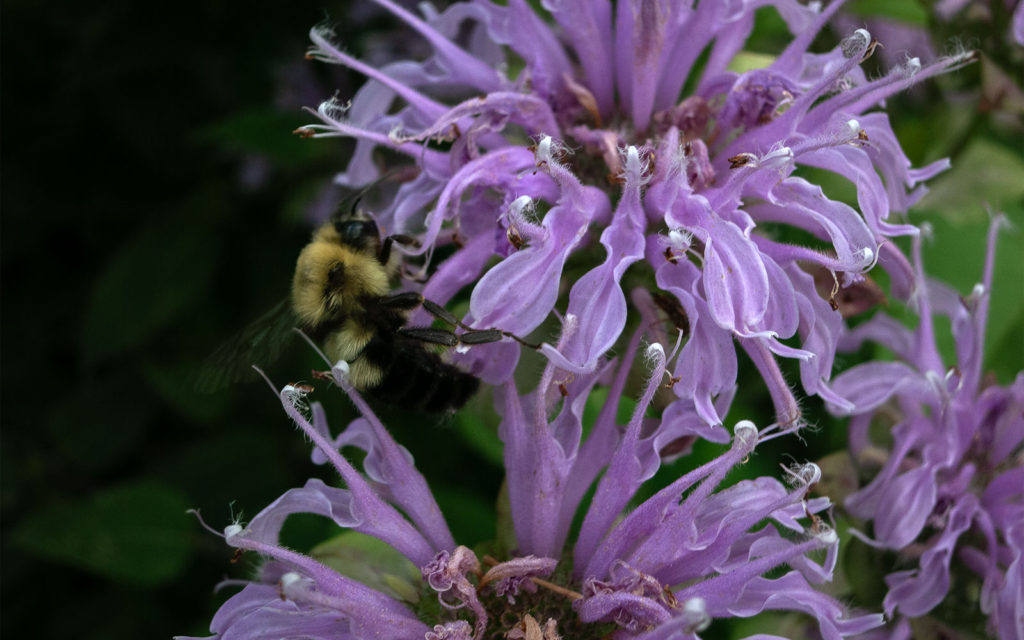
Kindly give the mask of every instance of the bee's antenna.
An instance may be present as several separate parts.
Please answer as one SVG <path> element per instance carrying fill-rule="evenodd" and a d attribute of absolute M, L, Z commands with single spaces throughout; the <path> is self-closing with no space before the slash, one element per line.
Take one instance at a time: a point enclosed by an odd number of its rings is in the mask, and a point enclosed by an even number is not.
<path fill-rule="evenodd" d="M 357 208 L 364 196 L 369 192 L 385 182 L 394 181 L 404 182 L 409 180 L 409 172 L 405 169 L 399 168 L 387 172 L 343 199 L 339 203 L 333 218 L 338 219 L 344 217 L 352 217 L 356 214 Z"/>

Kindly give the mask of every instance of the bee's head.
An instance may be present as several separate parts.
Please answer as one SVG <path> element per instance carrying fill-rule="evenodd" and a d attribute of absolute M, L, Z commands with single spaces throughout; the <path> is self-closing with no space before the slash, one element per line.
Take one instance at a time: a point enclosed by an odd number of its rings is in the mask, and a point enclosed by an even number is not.
<path fill-rule="evenodd" d="M 317 238 L 336 243 L 363 253 L 379 253 L 381 248 L 380 232 L 374 219 L 358 208 L 359 202 L 357 198 L 350 205 L 343 202 L 331 218 L 330 223 L 323 226 L 316 234 Z"/>
<path fill-rule="evenodd" d="M 339 243 L 360 251 L 379 250 L 380 240 L 378 227 L 372 219 L 364 219 L 349 217 L 344 219 L 336 218 L 331 221 Z"/>

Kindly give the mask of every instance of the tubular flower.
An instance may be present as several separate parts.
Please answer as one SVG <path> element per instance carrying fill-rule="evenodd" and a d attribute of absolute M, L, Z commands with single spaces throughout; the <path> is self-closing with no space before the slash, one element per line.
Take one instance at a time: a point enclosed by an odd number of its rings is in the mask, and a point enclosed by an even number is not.
<path fill-rule="evenodd" d="M 638 491 L 660 465 L 659 443 L 677 436 L 681 428 L 643 418 L 647 404 L 665 376 L 665 352 L 655 343 L 646 350 L 652 371 L 644 395 L 627 425 L 616 425 L 614 401 L 601 412 L 588 438 L 582 438 L 582 409 L 600 373 L 611 373 L 617 381 L 611 397 L 619 398 L 625 375 L 610 364 L 567 383 L 556 383 L 554 365 L 549 365 L 537 390 L 521 397 L 509 383 L 499 393 L 512 535 L 503 560 L 479 555 L 454 540 L 437 505 L 407 451 L 398 445 L 335 366 L 336 380 L 364 415 L 332 440 L 321 405 L 306 405 L 304 390 L 288 385 L 279 394 L 285 410 L 342 478 L 345 488 L 335 488 L 315 479 L 285 493 L 244 527 L 236 523 L 223 530 L 227 544 L 257 554 L 265 560 L 255 579 L 225 603 L 211 625 L 216 638 L 366 638 L 479 640 L 484 637 L 587 638 L 694 638 L 716 618 L 750 617 L 768 609 L 803 613 L 815 620 L 825 639 L 858 634 L 883 623 L 880 615 L 849 616 L 842 605 L 812 586 L 830 580 L 838 552 L 838 536 L 818 515 L 830 507 L 829 499 L 807 495 L 821 475 L 815 464 L 787 469 L 788 485 L 766 476 L 720 488 L 724 476 L 751 455 L 759 442 L 781 432 L 777 424 L 760 431 L 748 420 L 736 424 L 730 447 L 721 455 L 687 473 L 632 509 Z M 283 547 L 278 537 L 285 519 L 293 513 L 312 513 L 382 542 L 412 573 L 379 566 L 377 579 L 357 581 L 316 548 L 308 556 Z M 356 470 L 338 449 L 351 445 L 365 452 L 362 473 Z M 585 515 L 579 536 L 570 540 L 569 523 L 578 509 Z M 584 494 L 596 480 L 596 495 L 585 507 Z"/>
<path fill-rule="evenodd" d="M 297 130 L 307 137 L 343 136 L 357 139 L 356 151 L 338 183 L 361 187 L 378 175 L 371 156 L 377 147 L 403 155 L 420 170 L 377 216 L 390 232 L 416 235 L 421 245 L 409 253 L 430 256 L 441 246 L 455 249 L 430 275 L 422 294 L 443 304 L 463 288 L 472 286 L 466 324 L 526 335 L 556 311 L 576 317 L 571 338 L 544 350 L 561 368 L 580 374 L 595 370 L 626 327 L 628 303 L 622 284 L 625 270 L 646 268 L 651 284 L 689 319 L 689 341 L 675 364 L 676 394 L 710 426 L 722 424 L 714 399 L 730 393 L 735 381 L 735 343 L 747 351 L 768 384 L 780 423 L 799 427 L 799 408 L 775 357 L 798 358 L 805 392 L 842 404 L 828 383 L 840 317 L 820 301 L 800 264 L 832 272 L 837 288 L 858 282 L 877 261 L 888 269 L 886 237 L 917 233 L 914 227 L 889 221 L 923 195 L 922 181 L 946 168 L 946 161 L 912 170 L 879 106 L 885 98 L 925 78 L 969 62 L 970 54 L 944 58 L 925 66 L 913 58 L 884 76 L 869 81 L 859 67 L 879 43 L 860 29 L 825 53 L 810 53 L 807 48 L 840 5 L 780 0 L 694 3 L 659 0 L 549 0 L 540 13 L 524 0 L 457 2 L 439 14 L 428 7 L 420 17 L 388 0 L 373 0 L 429 42 L 432 54 L 424 61 L 397 61 L 375 69 L 342 50 L 327 27 L 314 27 L 309 57 L 349 67 L 368 78 L 351 102 L 326 101 L 314 112 L 320 121 Z M 740 72 L 730 68 L 752 31 L 755 11 L 768 4 L 780 14 L 794 38 L 766 67 Z M 493 385 L 509 380 L 519 355 L 515 344 L 481 345 L 461 357 L 475 373 Z M 859 210 L 830 198 L 799 174 L 804 167 L 836 172 L 856 186 Z M 595 257 L 584 275 L 571 284 L 564 308 L 558 298 L 566 262 L 589 250 Z M 767 224 L 791 227 L 816 238 L 819 246 L 794 245 L 759 230 Z M 684 374 L 696 365 L 714 372 L 691 380 Z"/>
<path fill-rule="evenodd" d="M 849 440 L 852 456 L 863 463 L 884 456 L 885 462 L 871 481 L 845 501 L 848 512 L 872 523 L 873 538 L 862 536 L 870 545 L 899 552 L 907 569 L 886 576 L 889 591 L 884 601 L 886 614 L 911 618 L 925 615 L 940 604 L 950 591 L 951 575 L 974 572 L 980 581 L 979 610 L 988 617 L 989 631 L 1004 639 L 1024 639 L 1024 560 L 1024 372 L 1009 386 L 986 384 L 982 376 L 984 338 L 991 287 L 996 233 L 1003 220 L 1000 216 L 991 226 L 983 280 L 966 299 L 938 282 L 925 282 L 921 269 L 919 242 L 914 245 L 920 286 L 915 297 L 920 317 L 919 326 L 911 332 L 881 313 L 843 337 L 843 347 L 854 348 L 869 339 L 894 351 L 901 361 L 864 363 L 838 375 L 834 387 L 854 404 Z M 943 365 L 934 342 L 934 316 L 949 318 L 957 347 L 957 363 L 948 369 Z M 870 441 L 868 430 L 872 421 L 896 414 L 889 448 Z"/>

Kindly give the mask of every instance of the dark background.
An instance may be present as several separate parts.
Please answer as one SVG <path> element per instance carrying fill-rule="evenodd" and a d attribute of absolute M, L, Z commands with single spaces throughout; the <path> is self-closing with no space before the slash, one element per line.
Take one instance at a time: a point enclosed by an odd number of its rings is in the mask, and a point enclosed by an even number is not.
<path fill-rule="evenodd" d="M 312 217 L 342 195 L 329 189 L 330 176 L 343 167 L 351 146 L 344 140 L 302 141 L 289 132 L 312 118 L 300 111 L 335 93 L 348 98 L 359 81 L 340 69 L 303 59 L 308 28 L 329 15 L 348 50 L 371 60 L 415 39 L 392 40 L 394 22 L 361 4 L 310 2 L 181 2 L 159 6 L 123 2 L 59 3 L 9 0 L 0 14 L 0 61 L 2 65 L 2 281 L 0 501 L 1 635 L 88 639 L 203 634 L 223 595 L 211 591 L 223 576 L 244 576 L 250 564 L 231 565 L 231 551 L 184 512 L 195 506 L 218 531 L 237 517 L 249 518 L 287 489 L 325 472 L 309 463 L 309 447 L 281 412 L 275 395 L 262 384 L 243 385 L 215 395 L 195 394 L 191 385 L 201 361 L 223 341 L 286 295 L 296 254 L 308 238 Z M 982 68 L 978 65 L 895 101 L 890 110 L 910 157 L 918 163 L 950 153 L 966 160 L 922 216 L 934 222 L 937 240 L 928 248 L 929 267 L 967 293 L 980 274 L 987 203 L 1022 221 L 1020 179 L 1024 175 L 1019 120 L 1003 125 L 981 96 Z M 481 397 L 471 412 L 442 422 L 388 411 L 383 417 L 426 475 L 461 542 L 490 538 L 501 472 L 490 413 Z M 998 378 L 1006 383 L 1024 360 L 1014 327 L 1023 326 L 1019 230 L 1003 238 L 989 349 Z M 317 362 L 299 346 L 268 370 L 277 385 L 300 378 Z M 322 523 L 298 518 L 286 530 L 287 541 L 300 548 L 329 532 Z M 339 394 L 322 393 L 335 431 L 346 425 L 353 412 Z M 838 426 L 812 439 L 805 456 L 813 458 L 843 445 Z M 995 41 L 991 48 L 1000 64 L 1020 70 L 1020 54 Z M 740 401 L 729 421 L 766 404 L 756 393 Z M 960 33 L 985 33 L 990 25 L 965 24 Z"/>

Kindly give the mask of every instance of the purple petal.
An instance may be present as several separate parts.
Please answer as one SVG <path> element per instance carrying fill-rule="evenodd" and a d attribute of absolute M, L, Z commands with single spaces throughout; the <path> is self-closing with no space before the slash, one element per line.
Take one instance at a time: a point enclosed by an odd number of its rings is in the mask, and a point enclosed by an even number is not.
<path fill-rule="evenodd" d="M 673 388 L 678 397 L 692 399 L 699 415 L 711 426 L 720 425 L 721 419 L 712 402 L 714 396 L 729 390 L 735 385 L 737 370 L 735 350 L 731 336 L 712 321 L 710 311 L 704 301 L 690 290 L 698 287 L 699 270 L 689 262 L 665 263 L 657 269 L 656 280 L 660 288 L 676 296 L 686 313 L 690 325 L 691 335 L 677 359 L 673 376 L 681 379 Z"/>
<path fill-rule="evenodd" d="M 350 619 L 339 612 L 323 608 L 303 607 L 296 603 L 282 598 L 278 588 L 272 585 L 248 584 L 244 589 L 230 598 L 214 615 L 210 628 L 219 640 L 276 640 L 283 637 L 299 634 L 312 640 L 332 640 L 344 638 L 353 638 Z"/>
<path fill-rule="evenodd" d="M 905 616 L 922 616 L 939 604 L 945 597 L 949 589 L 950 581 L 950 565 L 958 538 L 968 529 L 977 506 L 976 501 L 972 496 L 955 504 L 950 512 L 938 538 L 921 557 L 919 569 L 891 574 L 885 578 L 890 588 L 884 602 L 887 615 L 891 615 L 894 609 L 898 608 Z"/>
<path fill-rule="evenodd" d="M 376 416 L 359 396 L 353 393 L 351 397 L 364 418 L 353 422 L 337 440 L 338 446 L 356 446 L 367 453 L 363 461 L 363 468 L 369 478 L 373 481 L 378 492 L 404 512 L 426 538 L 434 550 L 454 548 L 455 542 L 424 477 L 414 466 L 411 454 L 392 439 L 390 434 Z"/>
<path fill-rule="evenodd" d="M 373 0 L 394 14 L 426 38 L 434 48 L 439 62 L 452 76 L 481 91 L 492 91 L 498 88 L 501 83 L 498 74 L 489 66 L 461 49 L 425 22 L 389 0 Z"/>
<path fill-rule="evenodd" d="M 579 0 L 550 0 L 545 5 L 566 34 L 583 68 L 587 87 L 595 97 L 601 116 L 606 117 L 612 112 L 614 97 L 613 76 L 607 71 L 612 68 L 612 36 L 611 3 L 606 0 L 587 1 Z"/>
<path fill-rule="evenodd" d="M 888 486 L 882 499 L 874 515 L 875 538 L 890 548 L 901 549 L 915 540 L 924 527 L 936 504 L 936 485 L 935 470 L 927 467 L 922 467 L 897 476 Z"/>
<path fill-rule="evenodd" d="M 905 364 L 897 362 L 871 362 L 851 368 L 833 379 L 832 388 L 838 395 L 854 405 L 854 413 L 862 413 L 875 409 L 895 394 L 907 391 L 918 394 L 926 394 L 931 388 L 919 373 Z M 838 407 L 830 407 L 831 411 L 838 413 Z"/>
<path fill-rule="evenodd" d="M 476 5 L 483 9 L 488 30 L 493 40 L 508 46 L 526 61 L 529 78 L 533 91 L 551 102 L 563 91 L 563 76 L 572 76 L 572 66 L 565 51 L 548 26 L 523 0 L 510 0 L 506 6 L 500 6 L 490 2 L 480 2 Z"/>
<path fill-rule="evenodd" d="M 730 330 L 741 336 L 751 337 L 758 334 L 758 330 L 768 305 L 769 290 L 767 273 L 756 246 L 736 225 L 712 214 L 704 222 L 704 229 L 695 229 L 694 233 L 705 242 L 703 279 L 704 291 L 712 317 L 721 328 Z"/>
<path fill-rule="evenodd" d="M 751 581 L 740 591 L 736 593 L 734 602 L 726 607 L 727 598 L 716 602 L 705 599 L 709 604 L 709 614 L 714 617 L 727 616 L 750 617 L 766 610 L 796 610 L 805 612 L 817 620 L 822 637 L 828 640 L 836 640 L 849 635 L 857 635 L 883 624 L 884 620 L 881 614 L 871 614 L 847 618 L 845 607 L 829 596 L 815 590 L 796 572 L 791 572 L 776 580 L 757 578 Z"/>
<path fill-rule="evenodd" d="M 608 253 L 604 263 L 581 277 L 572 287 L 567 312 L 577 319 L 577 328 L 565 346 L 560 349 L 561 353 L 581 371 L 593 370 L 602 355 L 614 345 L 626 323 L 626 300 L 619 283 L 627 267 L 643 257 L 645 216 L 640 201 L 640 186 L 643 170 L 637 149 L 630 146 L 626 163 L 626 183 L 624 192 L 611 224 L 602 232 L 601 241 Z"/>

